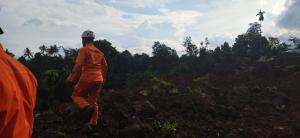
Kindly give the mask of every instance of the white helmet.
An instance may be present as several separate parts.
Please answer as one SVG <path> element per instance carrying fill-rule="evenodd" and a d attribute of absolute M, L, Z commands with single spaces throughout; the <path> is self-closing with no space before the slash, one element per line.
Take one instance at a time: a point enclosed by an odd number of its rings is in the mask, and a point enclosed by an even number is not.
<path fill-rule="evenodd" d="M 90 31 L 91 30 L 87 30 L 83 32 L 81 36 L 83 38 L 95 38 L 94 32 Z"/>

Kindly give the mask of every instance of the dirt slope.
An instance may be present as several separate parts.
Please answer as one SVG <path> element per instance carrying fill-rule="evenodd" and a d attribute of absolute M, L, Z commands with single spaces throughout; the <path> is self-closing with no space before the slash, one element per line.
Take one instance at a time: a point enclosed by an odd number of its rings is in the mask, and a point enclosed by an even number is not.
<path fill-rule="evenodd" d="M 36 114 L 34 138 L 43 137 L 107 137 L 198 137 L 226 137 L 230 138 L 235 137 L 270 137 L 274 138 L 278 137 L 287 138 L 300 137 L 300 65 L 299 60 L 291 61 L 283 57 L 274 61 L 263 63 L 256 63 L 252 65 L 241 65 L 230 71 L 213 71 L 208 74 L 192 74 L 173 77 L 168 80 L 164 79 L 155 78 L 148 82 L 145 82 L 135 87 L 120 91 L 104 91 L 101 97 L 102 122 L 105 126 L 100 126 L 93 132 L 88 133 L 81 131 L 82 124 L 77 122 L 80 120 L 80 113 L 72 103 L 67 103 L 57 106 L 51 111 Z"/>

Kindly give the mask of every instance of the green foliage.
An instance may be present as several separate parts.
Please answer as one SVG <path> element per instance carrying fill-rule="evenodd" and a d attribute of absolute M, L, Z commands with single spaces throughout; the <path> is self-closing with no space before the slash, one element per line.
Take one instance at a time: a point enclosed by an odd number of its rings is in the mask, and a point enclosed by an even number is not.
<path fill-rule="evenodd" d="M 154 123 L 154 127 L 160 130 L 160 131 L 163 135 L 165 137 L 172 137 L 176 136 L 177 126 L 178 128 L 178 124 L 175 120 L 175 122 L 167 121 L 163 123 L 159 121 L 155 120 Z"/>
<path fill-rule="evenodd" d="M 196 45 L 192 43 L 192 40 L 190 36 L 188 37 L 186 37 L 182 45 L 186 48 L 185 52 L 186 51 L 188 56 L 192 56 L 196 57 L 198 54 L 198 50 Z"/>
<path fill-rule="evenodd" d="M 41 54 L 44 55 L 45 55 L 46 51 L 47 51 L 47 47 L 44 45 L 43 45 L 39 47 L 40 51 Z"/>
<path fill-rule="evenodd" d="M 177 74 L 182 74 L 191 72 L 192 68 L 191 70 L 191 67 L 189 67 L 189 64 L 185 62 L 181 61 L 179 61 L 179 63 L 170 71 L 170 75 L 175 76 L 179 75 Z"/>
<path fill-rule="evenodd" d="M 257 62 L 262 57 L 271 58 L 282 55 L 292 55 L 284 52 L 290 47 L 300 48 L 299 38 L 294 37 L 290 37 L 291 45 L 280 42 L 278 38 L 270 37 L 267 39 L 262 33 L 261 24 L 255 22 L 251 24 L 244 34 L 238 35 L 232 47 L 226 42 L 222 45 L 218 46 L 213 50 L 209 48 L 211 44 L 207 38 L 197 46 L 190 37 L 186 37 L 182 44 L 185 48 L 186 54 L 179 57 L 176 50 L 160 42 L 154 42 L 152 49 L 153 57 L 144 53 L 140 54 L 132 54 L 126 50 L 120 53 L 108 40 L 95 40 L 94 45 L 103 52 L 108 63 L 109 67 L 106 80 L 105 89 L 122 89 L 126 87 L 135 87 L 141 83 L 151 83 L 151 88 L 141 91 L 140 94 L 146 96 L 154 93 L 173 94 L 178 94 L 179 90 L 170 82 L 163 78 L 173 77 L 184 74 L 202 73 L 207 74 L 211 72 L 218 72 L 222 73 L 225 70 L 233 70 L 235 65 L 253 63 Z M 39 52 L 34 53 L 28 48 L 25 49 L 24 53 L 18 60 L 29 68 L 37 78 L 39 83 L 38 94 L 38 102 L 49 101 L 52 93 L 54 99 L 59 99 L 62 101 L 70 100 L 70 96 L 72 91 L 72 87 L 66 84 L 65 80 L 70 73 L 72 69 L 77 56 L 78 49 L 67 49 L 63 47 L 55 45 L 47 46 L 43 45 L 39 47 Z M 194 78 L 194 83 L 208 83 L 209 79 L 208 75 Z M 298 71 L 300 67 L 288 66 L 285 69 L 289 71 Z M 199 88 L 191 88 L 194 93 L 202 90 Z M 8 50 L 7 53 L 12 54 Z"/>
<path fill-rule="evenodd" d="M 32 59 L 33 57 L 33 52 L 28 48 L 27 47 L 24 51 L 23 57 L 28 60 Z"/>
<path fill-rule="evenodd" d="M 178 126 L 177 122 L 172 123 L 174 122 L 167 122 L 162 125 L 162 130 L 163 134 L 170 136 L 175 136 L 176 134 L 177 126 Z"/>
<path fill-rule="evenodd" d="M 44 93 L 45 97 L 41 98 L 44 100 L 42 102 L 46 103 L 48 107 L 54 107 L 54 105 L 56 102 L 55 91 L 56 93 L 55 89 L 59 83 L 58 82 L 60 78 L 60 76 L 58 70 L 47 70 L 43 75 L 42 79 L 39 81 L 40 89 L 44 89 Z"/>
<path fill-rule="evenodd" d="M 221 45 L 221 62 L 224 63 L 231 63 L 233 61 L 232 54 L 232 50 L 228 43 L 226 42 L 225 41 L 223 45 Z"/>
<path fill-rule="evenodd" d="M 176 64 L 178 60 L 178 56 L 176 51 L 167 46 L 166 45 L 159 42 L 155 42 L 153 46 L 152 45 L 153 53 L 152 51 L 153 56 L 151 62 L 151 69 L 159 73 L 164 74 L 168 73 Z"/>
<path fill-rule="evenodd" d="M 49 56 L 59 56 L 59 53 L 60 47 L 59 47 L 56 45 L 52 45 L 50 46 L 48 47 L 50 48 L 46 48 L 46 51 Z M 43 46 L 40 48 L 41 52 L 45 52 L 43 51 L 44 49 L 44 47 Z"/>
<path fill-rule="evenodd" d="M 165 93 L 174 94 L 178 94 L 179 92 L 177 88 L 172 83 L 160 78 L 155 77 L 155 78 L 152 79 L 153 84 L 154 84 L 151 89 L 152 92 L 157 93 Z"/>
<path fill-rule="evenodd" d="M 149 88 L 141 91 L 139 93 L 144 96 L 147 96 L 151 94 L 178 94 L 179 92 L 179 91 L 172 83 L 161 78 L 155 77 L 151 77 L 153 78 L 146 81 L 144 82 L 151 84 Z M 138 81 L 134 83 L 137 83 L 135 84 L 142 83 Z"/>
<path fill-rule="evenodd" d="M 260 35 L 261 35 L 262 31 L 261 28 L 261 24 L 257 23 L 259 22 L 256 22 L 248 24 L 250 25 L 250 27 L 247 31 L 247 34 Z"/>
<path fill-rule="evenodd" d="M 213 55 L 213 59 L 214 59 L 216 63 L 220 63 L 221 61 L 221 56 L 222 52 L 220 47 L 216 47 L 214 51 L 212 57 Z"/>
<path fill-rule="evenodd" d="M 44 80 L 46 84 L 47 85 L 51 85 L 49 86 L 54 85 L 55 85 L 59 78 L 59 74 L 57 70 L 47 70 L 46 72 L 45 70 L 44 76 Z"/>
<path fill-rule="evenodd" d="M 269 44 L 270 49 L 271 47 L 271 51 L 270 55 L 274 56 L 278 56 L 279 55 L 284 51 L 288 50 L 288 45 L 284 43 L 280 43 L 279 39 L 274 37 L 270 37 L 268 38 Z"/>
<path fill-rule="evenodd" d="M 250 27 L 245 34 L 239 35 L 236 39 L 236 41 L 234 45 L 233 46 L 232 50 L 235 57 L 237 59 L 240 61 L 246 59 L 244 58 L 248 58 L 252 60 L 256 60 L 263 56 L 269 55 L 270 51 L 271 53 L 271 48 L 268 41 L 265 37 L 261 35 L 262 31 L 261 30 L 261 26 L 259 23 L 255 22 L 250 24 Z"/>
<path fill-rule="evenodd" d="M 108 41 L 104 39 L 105 40 L 96 40 L 94 43 L 95 47 L 96 47 L 104 53 L 105 57 L 109 67 L 109 69 L 107 73 L 106 83 L 104 87 L 107 88 L 120 88 L 124 86 L 125 86 L 126 83 L 125 83 L 128 71 L 126 68 L 132 65 L 128 65 L 128 61 L 124 61 L 127 59 L 123 59 L 122 56 L 118 56 L 120 55 L 119 51 L 117 51 L 115 47 L 113 47 L 111 43 Z"/>
<path fill-rule="evenodd" d="M 143 82 L 144 82 L 148 81 L 152 79 L 156 76 L 158 75 L 156 74 L 155 73 L 150 71 L 147 71 L 143 73 L 139 73 L 129 74 L 126 82 L 127 83 L 126 85 L 127 87 L 131 87 L 135 86 L 140 83 Z"/>

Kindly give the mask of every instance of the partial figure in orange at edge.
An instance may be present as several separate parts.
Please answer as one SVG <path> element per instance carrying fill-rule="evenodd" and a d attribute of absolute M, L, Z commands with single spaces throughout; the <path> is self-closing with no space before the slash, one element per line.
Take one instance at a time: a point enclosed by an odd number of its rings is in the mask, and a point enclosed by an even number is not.
<path fill-rule="evenodd" d="M 33 130 L 33 125 L 34 117 L 33 113 L 35 105 L 36 99 L 36 94 L 37 82 L 35 77 L 26 67 L 9 55 L 3 50 L 3 47 L 0 42 L 0 138 L 30 138 L 32 134 Z M 3 32 L 0 27 L 0 34 L 3 34 Z"/>

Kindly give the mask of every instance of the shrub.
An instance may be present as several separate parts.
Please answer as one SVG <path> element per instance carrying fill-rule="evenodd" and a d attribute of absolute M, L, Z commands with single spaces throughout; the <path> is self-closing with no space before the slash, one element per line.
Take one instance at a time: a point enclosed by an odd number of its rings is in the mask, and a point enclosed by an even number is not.
<path fill-rule="evenodd" d="M 155 77 L 151 80 L 154 82 L 154 85 L 153 85 L 151 90 L 154 92 L 161 93 L 178 94 L 179 93 L 178 89 L 170 82 L 160 78 Z"/>
<path fill-rule="evenodd" d="M 128 77 L 127 81 L 126 82 L 126 86 L 128 87 L 132 87 L 143 82 L 153 79 L 156 75 L 155 73 L 150 71 L 147 71 L 143 73 L 138 72 L 140 73 L 129 74 Z"/>
<path fill-rule="evenodd" d="M 160 130 L 160 131 L 164 137 L 174 137 L 176 134 L 178 124 L 175 120 L 175 122 L 168 121 L 164 122 L 162 122 L 155 120 L 154 122 L 154 126 L 155 128 Z"/>

